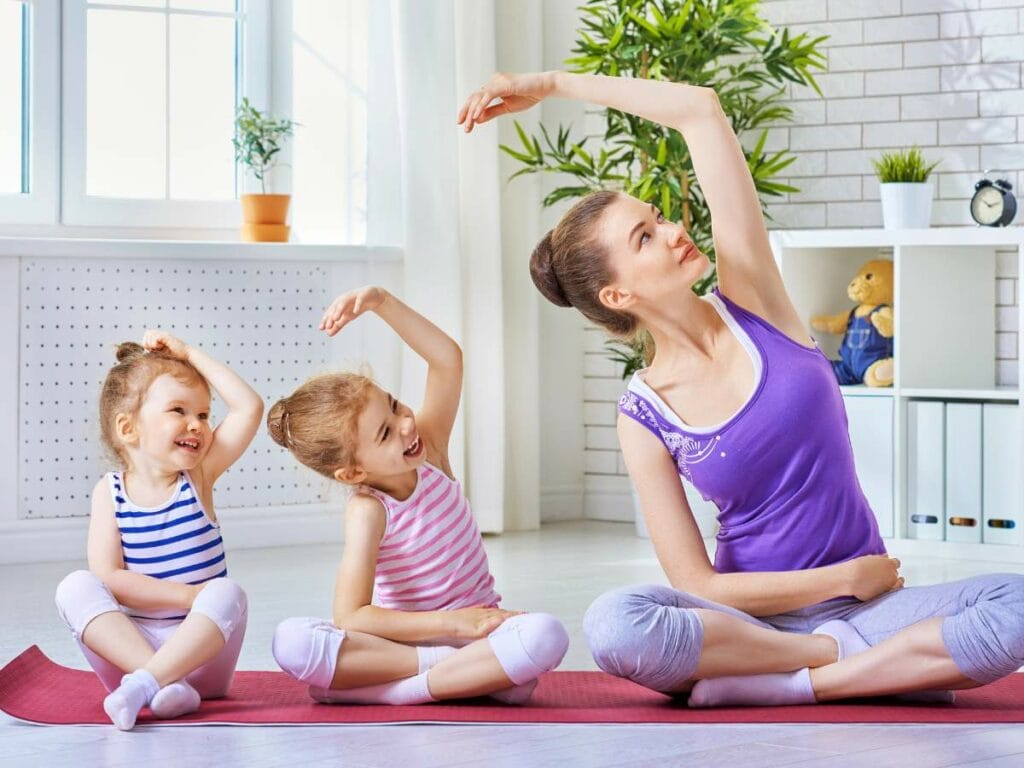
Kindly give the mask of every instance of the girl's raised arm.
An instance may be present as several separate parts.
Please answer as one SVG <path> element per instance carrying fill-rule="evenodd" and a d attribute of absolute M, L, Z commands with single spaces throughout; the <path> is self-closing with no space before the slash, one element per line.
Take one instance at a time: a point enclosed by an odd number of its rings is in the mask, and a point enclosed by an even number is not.
<path fill-rule="evenodd" d="M 249 445 L 261 425 L 264 405 L 261 398 L 246 382 L 227 366 L 203 352 L 160 330 L 150 330 L 144 335 L 143 346 L 151 350 L 165 350 L 195 367 L 227 405 L 228 413 L 214 431 L 212 444 L 202 463 L 202 480 L 209 491 L 217 479 L 237 460 Z"/>
<path fill-rule="evenodd" d="M 527 109 L 544 98 L 554 96 L 600 104 L 680 131 L 689 149 L 697 179 L 711 214 L 720 285 L 724 293 L 741 305 L 762 316 L 792 336 L 807 340 L 807 331 L 787 295 L 771 249 L 759 199 L 741 147 L 713 89 L 663 81 L 553 72 L 522 74 L 497 74 L 467 99 L 459 113 L 459 122 L 467 130 L 494 117 Z"/>
<path fill-rule="evenodd" d="M 326 310 L 320 322 L 320 329 L 333 336 L 356 317 L 368 311 L 375 311 L 429 366 L 423 403 L 417 421 L 419 430 L 435 450 L 447 459 L 448 443 L 460 403 L 462 380 L 462 353 L 457 343 L 431 322 L 382 288 L 369 286 L 340 295 Z"/>

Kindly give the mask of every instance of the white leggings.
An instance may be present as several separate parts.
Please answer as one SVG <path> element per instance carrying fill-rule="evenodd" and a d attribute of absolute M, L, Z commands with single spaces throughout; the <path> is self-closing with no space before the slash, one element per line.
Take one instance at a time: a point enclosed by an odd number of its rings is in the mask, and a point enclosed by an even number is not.
<path fill-rule="evenodd" d="M 514 616 L 506 620 L 488 636 L 492 649 L 506 674 L 516 686 L 535 679 L 558 666 L 568 649 L 569 637 L 564 627 L 558 619 L 547 613 L 528 613 Z M 278 625 L 273 640 L 273 655 L 283 670 L 293 677 L 314 687 L 329 688 L 334 677 L 338 655 L 345 637 L 345 631 L 338 628 L 329 621 L 313 617 L 287 619 Z M 472 641 L 450 639 L 445 641 L 446 645 L 463 646 Z"/>
<path fill-rule="evenodd" d="M 247 623 L 247 600 L 244 591 L 233 581 L 227 578 L 218 578 L 207 582 L 194 601 L 192 610 L 209 618 L 219 627 L 225 639 L 225 645 L 218 655 L 185 677 L 203 699 L 223 697 L 229 688 L 240 651 Z M 56 602 L 59 614 L 77 642 L 88 662 L 109 692 L 119 687 L 123 674 L 134 670 L 121 670 L 92 651 L 81 642 L 82 634 L 89 623 L 103 613 L 127 610 L 117 602 L 107 586 L 92 571 L 80 570 L 71 573 L 61 581 L 56 592 Z M 182 623 L 179 619 L 149 619 L 129 617 L 154 650 L 159 649 Z"/>

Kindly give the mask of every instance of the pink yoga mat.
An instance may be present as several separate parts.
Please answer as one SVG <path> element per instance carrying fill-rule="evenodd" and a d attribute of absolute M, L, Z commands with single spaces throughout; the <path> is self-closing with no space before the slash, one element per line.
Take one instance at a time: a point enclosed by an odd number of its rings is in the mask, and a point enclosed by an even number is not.
<path fill-rule="evenodd" d="M 1024 722 L 1024 674 L 1016 674 L 984 688 L 960 693 L 956 704 L 922 706 L 879 701 L 794 707 L 693 710 L 681 702 L 600 672 L 555 672 L 544 676 L 527 707 L 505 706 L 483 698 L 459 703 L 400 707 L 369 705 L 345 706 L 316 704 L 306 695 L 306 688 L 280 672 L 244 671 L 236 673 L 229 697 L 204 702 L 198 713 L 170 721 L 154 720 L 145 709 L 137 722 L 141 725 L 337 725 L 397 723 L 731 723 L 965 723 Z M 63 725 L 110 725 L 100 705 L 106 691 L 92 672 L 67 668 L 53 663 L 37 646 L 32 646 L 0 670 L 0 709 L 15 718 L 38 724 Z"/>

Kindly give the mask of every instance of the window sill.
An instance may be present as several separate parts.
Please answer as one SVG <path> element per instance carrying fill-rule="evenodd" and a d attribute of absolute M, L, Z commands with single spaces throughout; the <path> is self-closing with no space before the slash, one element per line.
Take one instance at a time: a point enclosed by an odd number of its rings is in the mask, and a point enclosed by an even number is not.
<path fill-rule="evenodd" d="M 217 241 L 34 237 L 0 237 L 0 257 L 37 258 L 156 259 L 262 261 L 294 260 L 336 262 L 401 262 L 403 249 L 395 246 L 342 245 L 287 243 L 260 243 Z"/>

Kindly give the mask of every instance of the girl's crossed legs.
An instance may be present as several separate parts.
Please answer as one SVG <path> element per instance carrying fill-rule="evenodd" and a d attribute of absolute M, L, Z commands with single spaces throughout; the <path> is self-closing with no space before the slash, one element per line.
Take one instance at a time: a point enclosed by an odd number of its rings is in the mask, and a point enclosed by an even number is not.
<path fill-rule="evenodd" d="M 148 704 L 157 717 L 175 717 L 197 709 L 200 699 L 223 697 L 228 691 L 240 651 L 247 623 L 247 603 L 244 591 L 231 579 L 221 578 L 208 581 L 194 601 L 192 609 L 184 620 L 137 619 L 128 616 L 101 580 L 89 571 L 73 571 L 58 586 L 56 596 L 58 610 L 92 668 L 108 691 L 117 691 L 126 674 L 145 669 L 161 688 Z M 118 723 L 130 728 L 135 720 L 132 712 L 131 723 Z"/>
<path fill-rule="evenodd" d="M 568 634 L 559 620 L 549 614 L 533 613 L 515 616 L 505 621 L 487 637 L 459 647 L 440 645 L 413 646 L 363 633 L 342 630 L 320 618 L 292 618 L 280 623 L 274 635 L 273 654 L 284 671 L 310 686 L 310 694 L 319 701 L 337 703 L 419 704 L 431 701 L 489 695 L 511 704 L 526 701 L 540 675 L 558 666 L 568 649 Z"/>

